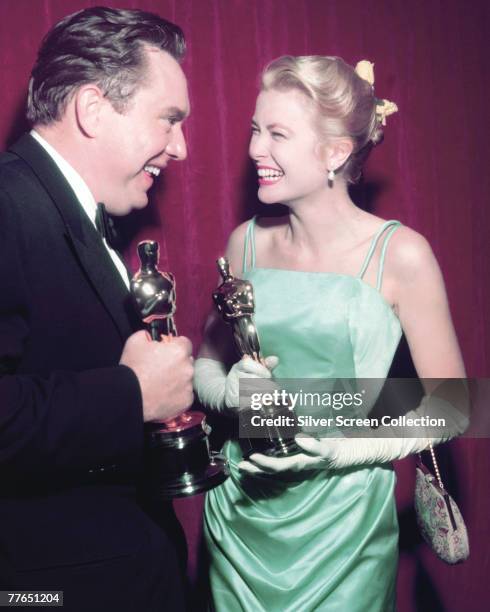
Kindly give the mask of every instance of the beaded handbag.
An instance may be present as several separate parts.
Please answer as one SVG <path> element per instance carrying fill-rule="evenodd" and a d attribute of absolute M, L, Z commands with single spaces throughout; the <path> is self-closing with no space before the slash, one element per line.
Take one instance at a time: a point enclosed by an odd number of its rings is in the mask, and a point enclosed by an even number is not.
<path fill-rule="evenodd" d="M 429 447 L 436 476 L 424 465 L 420 453 L 416 468 L 415 498 L 414 502 L 417 521 L 422 537 L 439 558 L 449 564 L 455 564 L 466 560 L 469 555 L 469 544 L 466 526 L 458 506 L 444 488 L 432 444 Z"/>

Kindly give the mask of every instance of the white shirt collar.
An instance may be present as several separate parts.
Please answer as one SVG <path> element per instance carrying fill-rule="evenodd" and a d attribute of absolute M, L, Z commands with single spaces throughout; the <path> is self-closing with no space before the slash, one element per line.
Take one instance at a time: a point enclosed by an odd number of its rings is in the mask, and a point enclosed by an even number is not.
<path fill-rule="evenodd" d="M 30 135 L 41 145 L 54 161 L 74 192 L 80 204 L 95 227 L 95 222 L 97 207 L 95 199 L 87 185 L 77 171 L 62 157 L 58 151 L 32 128 Z"/>
<path fill-rule="evenodd" d="M 77 171 L 61 156 L 59 152 L 34 130 L 31 130 L 30 134 L 45 150 L 55 163 L 73 190 L 81 206 L 94 226 L 96 228 L 95 217 L 96 219 L 97 205 L 95 199 L 87 185 Z M 122 261 L 117 255 L 114 250 L 110 248 L 105 239 L 103 239 L 103 244 L 117 269 L 125 285 L 129 290 L 129 281 L 126 270 Z"/>

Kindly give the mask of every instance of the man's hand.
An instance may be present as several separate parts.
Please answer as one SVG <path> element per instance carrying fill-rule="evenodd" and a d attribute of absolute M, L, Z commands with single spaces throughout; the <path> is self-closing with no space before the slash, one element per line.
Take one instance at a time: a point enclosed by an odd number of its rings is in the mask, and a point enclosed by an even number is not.
<path fill-rule="evenodd" d="M 139 331 L 128 338 L 122 352 L 120 363 L 130 368 L 135 372 L 140 385 L 143 403 L 143 414 L 145 422 L 169 419 L 173 418 L 190 407 L 193 401 L 192 381 L 193 373 L 192 346 L 190 341 L 182 336 L 173 338 L 168 342 L 159 342 L 149 341 L 147 333 L 143 331 Z"/>

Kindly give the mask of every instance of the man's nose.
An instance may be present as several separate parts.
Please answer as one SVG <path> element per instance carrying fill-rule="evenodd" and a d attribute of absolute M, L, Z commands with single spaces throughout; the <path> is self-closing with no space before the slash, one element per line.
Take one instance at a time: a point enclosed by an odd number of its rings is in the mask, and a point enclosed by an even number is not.
<path fill-rule="evenodd" d="M 187 147 L 184 134 L 181 125 L 177 125 L 173 127 L 172 137 L 168 144 L 166 148 L 166 152 L 172 159 L 177 160 L 182 160 L 186 159 L 187 155 Z"/>

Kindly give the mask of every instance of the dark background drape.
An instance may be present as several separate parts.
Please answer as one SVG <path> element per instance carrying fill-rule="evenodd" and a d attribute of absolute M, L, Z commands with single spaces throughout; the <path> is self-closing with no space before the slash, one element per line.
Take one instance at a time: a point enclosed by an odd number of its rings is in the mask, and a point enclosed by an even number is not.
<path fill-rule="evenodd" d="M 490 3 L 485 0 L 135 0 L 122 3 L 124 7 L 150 10 L 178 23 L 185 30 L 189 51 L 183 67 L 189 78 L 192 113 L 185 127 L 189 150 L 188 161 L 170 166 L 154 188 L 150 208 L 131 216 L 124 224 L 130 242 L 127 252 L 133 270 L 137 268 L 134 245 L 142 238 L 155 238 L 161 243 L 161 268 L 172 270 L 178 279 L 178 330 L 191 338 L 198 349 L 212 289 L 218 280 L 213 260 L 222 253 L 233 226 L 258 211 L 255 174 L 246 154 L 259 73 L 267 62 L 282 54 L 336 54 L 353 64 L 362 58 L 375 62 L 376 93 L 397 102 L 400 112 L 389 121 L 383 145 L 373 152 L 366 169 L 364 181 L 353 193 L 359 204 L 386 218 L 395 218 L 426 235 L 433 247 L 445 277 L 452 312 L 469 377 L 490 377 L 490 286 L 489 137 L 488 131 Z M 484 610 L 488 602 L 490 489 L 489 485 L 490 457 L 487 440 L 459 439 L 440 452 L 447 485 L 463 511 L 470 533 L 471 557 L 463 566 L 445 567 L 418 538 L 412 509 L 413 487 L 413 459 L 397 463 L 397 498 L 401 529 L 398 609 L 402 612 Z M 41 38 L 56 21 L 74 11 L 101 3 L 83 0 L 0 0 L 0 142 L 3 148 L 26 128 L 23 116 L 28 77 Z M 202 497 L 176 503 L 190 541 L 190 573 L 195 578 L 201 523 Z"/>

